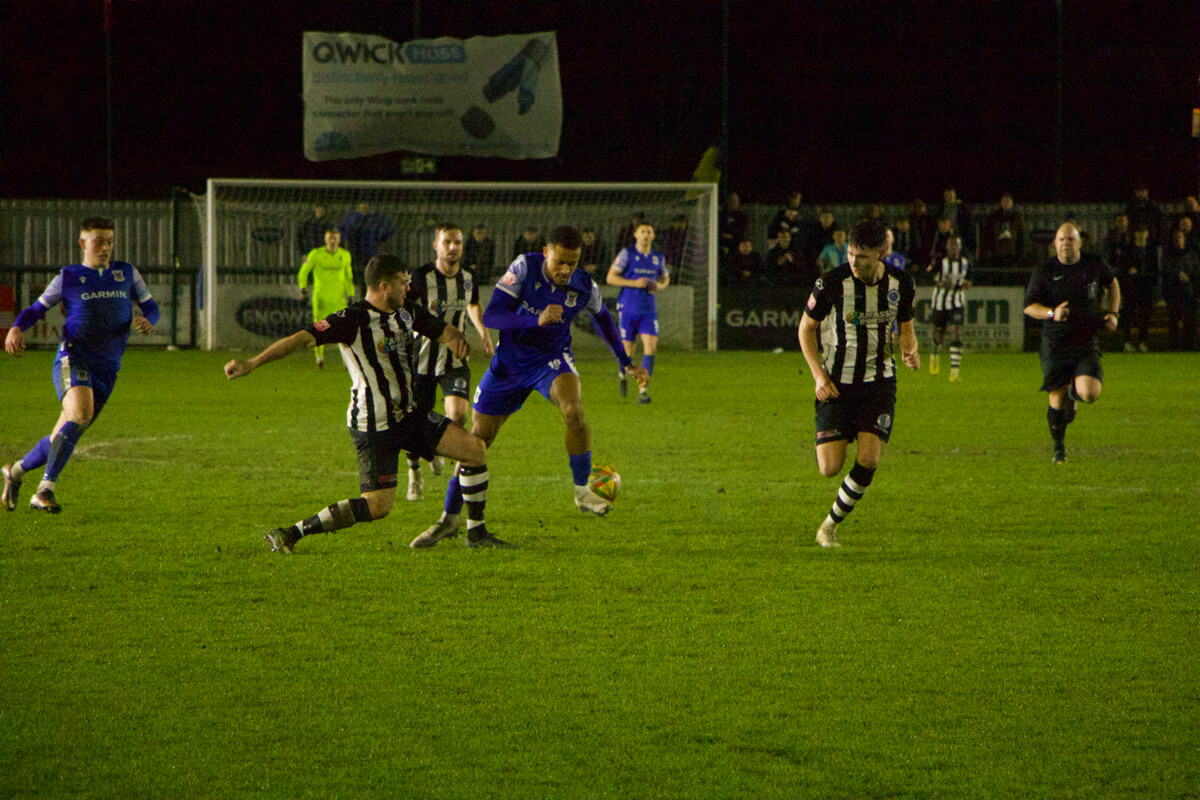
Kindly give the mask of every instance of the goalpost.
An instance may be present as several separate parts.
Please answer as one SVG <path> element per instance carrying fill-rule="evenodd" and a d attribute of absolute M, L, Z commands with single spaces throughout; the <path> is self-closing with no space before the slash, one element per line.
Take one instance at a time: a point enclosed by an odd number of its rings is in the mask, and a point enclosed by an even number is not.
<path fill-rule="evenodd" d="M 536 226 L 542 235 L 563 224 L 594 231 L 603 250 L 594 276 L 610 304 L 617 288 L 604 286 L 604 278 L 616 254 L 619 237 L 639 213 L 656 228 L 655 249 L 667 250 L 672 286 L 658 297 L 663 346 L 716 350 L 718 257 L 717 185 L 697 183 L 518 183 L 329 181 L 236 179 L 209 179 L 205 195 L 194 195 L 203 255 L 201 331 L 197 339 L 208 349 L 257 349 L 311 322 L 311 304 L 300 299 L 297 277 L 301 261 L 303 223 L 313 217 L 315 204 L 324 205 L 327 223 L 335 227 L 362 202 L 383 217 L 382 228 L 393 230 L 379 251 L 397 254 L 412 270 L 434 259 L 433 230 L 437 224 L 451 220 L 462 227 L 465 242 L 471 242 L 474 227 L 483 224 L 495 247 L 495 262 L 481 269 L 478 281 L 485 306 L 491 289 L 512 260 L 523 231 Z M 578 327 L 576 348 L 599 343 Z"/>

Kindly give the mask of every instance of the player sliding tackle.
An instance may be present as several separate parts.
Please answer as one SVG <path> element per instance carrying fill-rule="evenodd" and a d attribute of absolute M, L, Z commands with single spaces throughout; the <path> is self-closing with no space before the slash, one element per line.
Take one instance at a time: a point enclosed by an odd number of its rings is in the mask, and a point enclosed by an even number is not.
<path fill-rule="evenodd" d="M 272 549 L 290 553 L 301 538 L 310 534 L 327 533 L 385 517 L 393 507 L 401 452 L 410 451 L 430 460 L 439 453 L 460 462 L 459 478 L 468 516 L 467 546 L 500 548 L 507 544 L 488 533 L 484 520 L 488 479 L 484 442 L 434 411 L 415 412 L 412 385 L 412 347 L 417 333 L 446 344 L 456 357 L 466 357 L 469 347 L 461 332 L 408 300 L 409 274 L 395 255 L 377 255 L 369 261 L 365 273 L 366 299 L 327 317 L 289 337 L 281 339 L 247 362 L 233 359 L 223 368 L 228 379 L 241 378 L 260 366 L 315 345 L 338 343 L 353 380 L 347 417 L 350 434 L 358 454 L 361 497 L 342 500 L 291 526 L 272 531 L 266 538 Z"/>
<path fill-rule="evenodd" d="M 587 486 L 592 467 L 590 430 L 583 414 L 580 382 L 571 351 L 571 323 L 580 312 L 590 311 L 595 326 L 616 357 L 622 370 L 643 386 L 649 378 L 647 370 L 632 366 L 610 313 L 603 303 L 599 288 L 587 273 L 577 268 L 582 248 L 582 237 L 574 227 L 556 227 L 542 252 L 519 255 L 498 283 L 482 319 L 486 326 L 500 331 L 500 340 L 493 360 L 478 385 L 474 399 L 473 433 L 490 446 L 508 417 L 518 410 L 534 389 L 559 408 L 566 428 L 565 441 L 573 481 L 575 505 L 582 511 L 604 516 L 612 504 L 597 495 Z M 456 534 L 466 485 L 458 475 L 449 482 L 442 518 L 411 543 L 414 548 L 434 547 L 440 540 Z"/>

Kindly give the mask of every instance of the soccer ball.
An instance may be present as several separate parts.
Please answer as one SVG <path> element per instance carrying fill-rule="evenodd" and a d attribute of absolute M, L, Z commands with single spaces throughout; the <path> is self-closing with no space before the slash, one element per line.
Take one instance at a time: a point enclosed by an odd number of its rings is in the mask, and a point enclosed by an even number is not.
<path fill-rule="evenodd" d="M 600 465 L 593 469 L 589 478 L 589 487 L 595 494 L 608 501 L 612 502 L 616 498 L 621 486 L 621 476 L 609 465 Z"/>

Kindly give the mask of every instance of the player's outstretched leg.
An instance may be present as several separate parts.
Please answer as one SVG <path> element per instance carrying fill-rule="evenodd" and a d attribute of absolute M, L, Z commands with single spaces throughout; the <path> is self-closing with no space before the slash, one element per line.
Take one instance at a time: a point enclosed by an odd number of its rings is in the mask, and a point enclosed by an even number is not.
<path fill-rule="evenodd" d="M 515 544 L 499 539 L 490 533 L 487 529 L 484 517 L 489 476 L 486 464 L 477 466 L 461 466 L 458 477 L 462 497 L 467 509 L 467 527 L 466 546 L 473 548 L 516 548 Z"/>
<path fill-rule="evenodd" d="M 276 529 L 267 534 L 265 538 L 272 550 L 291 554 L 295 545 L 303 537 L 319 533 L 329 533 L 349 527 L 360 522 L 369 522 L 373 519 L 367 499 L 360 497 L 341 501 L 320 511 L 315 515 L 286 528 Z"/>
<path fill-rule="evenodd" d="M 857 502 L 862 498 L 873 479 L 875 468 L 866 467 L 856 461 L 853 467 L 840 486 L 837 496 L 826 519 L 817 531 L 816 540 L 821 547 L 834 548 L 841 546 L 836 537 L 836 528 L 853 510 Z"/>
<path fill-rule="evenodd" d="M 63 423 L 57 434 L 52 436 L 44 474 L 36 492 L 30 501 L 30 508 L 57 515 L 62 508 L 56 499 L 54 492 L 59 476 L 69 460 L 79 440 L 88 427 L 88 423 L 81 423 L 70 420 Z"/>

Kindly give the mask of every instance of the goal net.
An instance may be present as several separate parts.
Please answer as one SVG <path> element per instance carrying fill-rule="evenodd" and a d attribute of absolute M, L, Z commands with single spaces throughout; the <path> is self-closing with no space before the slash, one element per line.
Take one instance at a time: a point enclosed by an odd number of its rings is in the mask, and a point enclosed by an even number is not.
<path fill-rule="evenodd" d="M 495 283 L 518 253 L 541 249 L 537 239 L 560 225 L 572 225 L 585 232 L 585 243 L 594 238 L 596 245 L 585 244 L 583 266 L 595 261 L 595 278 L 611 306 L 618 289 L 604 285 L 608 270 L 637 216 L 654 225 L 656 236 L 654 247 L 666 255 L 673 285 L 658 296 L 662 346 L 683 349 L 716 349 L 717 207 L 716 184 L 584 184 L 373 182 L 210 179 L 205 195 L 194 195 L 203 263 L 201 329 L 199 339 L 207 348 L 255 350 L 310 323 L 311 303 L 301 299 L 298 276 L 301 260 L 311 248 L 323 246 L 323 227 L 341 228 L 343 245 L 355 259 L 356 281 L 371 251 L 397 254 L 412 270 L 434 259 L 434 228 L 449 221 L 461 226 L 467 251 L 462 264 L 474 267 L 485 308 Z M 583 351 L 604 346 L 589 324 L 576 328 L 575 348 Z"/>

